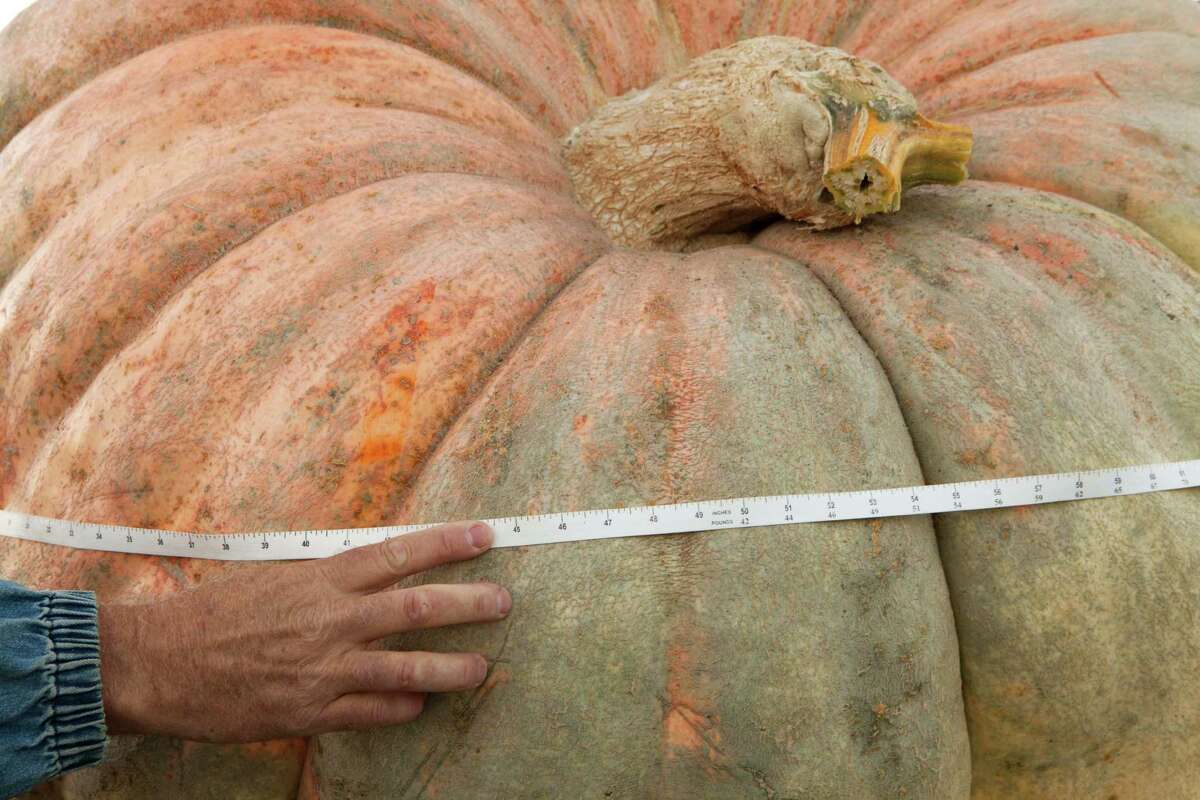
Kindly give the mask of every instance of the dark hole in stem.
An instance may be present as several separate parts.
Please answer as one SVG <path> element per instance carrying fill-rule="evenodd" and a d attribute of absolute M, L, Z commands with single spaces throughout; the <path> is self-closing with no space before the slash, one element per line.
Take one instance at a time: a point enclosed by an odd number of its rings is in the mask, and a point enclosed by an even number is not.
<path fill-rule="evenodd" d="M 823 187 L 820 192 L 818 197 L 818 201 L 824 203 L 833 203 L 833 197 L 828 188 Z"/>
<path fill-rule="evenodd" d="M 860 181 L 859 188 L 862 192 L 866 190 L 870 187 L 871 182 L 869 177 L 865 173 Z"/>

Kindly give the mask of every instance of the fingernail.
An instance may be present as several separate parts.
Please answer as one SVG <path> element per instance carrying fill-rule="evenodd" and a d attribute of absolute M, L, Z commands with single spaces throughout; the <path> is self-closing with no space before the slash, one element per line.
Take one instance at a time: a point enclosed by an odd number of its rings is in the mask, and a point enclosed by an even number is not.
<path fill-rule="evenodd" d="M 468 530 L 468 540 L 472 547 L 479 549 L 486 547 L 492 542 L 492 533 L 489 527 L 481 523 L 474 523 Z"/>
<path fill-rule="evenodd" d="M 504 616 L 508 614 L 512 606 L 512 599 L 510 594 L 506 590 L 502 589 L 497 592 L 497 611 L 500 616 Z"/>

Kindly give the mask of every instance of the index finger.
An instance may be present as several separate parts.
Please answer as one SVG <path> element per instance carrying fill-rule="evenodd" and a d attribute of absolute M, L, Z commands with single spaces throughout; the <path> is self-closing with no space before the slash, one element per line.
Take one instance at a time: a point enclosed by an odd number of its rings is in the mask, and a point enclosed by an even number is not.
<path fill-rule="evenodd" d="M 379 543 L 355 548 L 324 560 L 321 565 L 336 588 L 349 592 L 368 592 L 386 587 L 403 578 L 445 563 L 470 559 L 484 552 L 491 546 L 493 535 L 491 528 L 482 522 L 460 522 L 442 525 L 414 533 L 404 535 Z"/>

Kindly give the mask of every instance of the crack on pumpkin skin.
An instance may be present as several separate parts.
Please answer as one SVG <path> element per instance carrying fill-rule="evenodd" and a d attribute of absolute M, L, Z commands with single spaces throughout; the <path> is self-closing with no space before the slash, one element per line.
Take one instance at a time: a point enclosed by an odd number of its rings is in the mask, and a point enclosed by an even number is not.
<path fill-rule="evenodd" d="M 452 707 L 453 723 L 458 733 L 455 742 L 435 745 L 417 765 L 401 793 L 405 795 L 412 786 L 419 782 L 420 786 L 415 798 L 420 798 L 428 792 L 437 795 L 435 780 L 442 767 L 453 753 L 461 751 L 462 747 L 455 743 L 466 743 L 468 733 L 476 719 L 481 708 L 495 689 L 508 683 L 511 679 L 511 674 L 506 666 L 497 666 L 504 660 L 500 658 L 507 643 L 511 621 L 506 627 L 504 640 L 485 681 L 464 701 L 458 694 L 447 698 Z"/>
<path fill-rule="evenodd" d="M 704 633 L 699 629 L 680 621 L 676 627 L 666 654 L 666 697 L 659 697 L 662 708 L 662 750 L 667 760 L 678 760 L 687 755 L 702 758 L 704 770 L 712 776 L 717 772 L 728 772 L 727 757 L 721 747 L 720 720 L 714 713 L 704 710 L 711 706 L 696 684 L 697 667 L 693 653 L 704 650 Z M 669 780 L 664 772 L 663 781 Z"/>
<path fill-rule="evenodd" d="M 657 352 L 654 356 L 654 378 L 643 398 L 655 426 L 664 426 L 656 433 L 636 427 L 630 433 L 662 449 L 659 497 L 654 501 L 675 502 L 684 500 L 685 485 L 712 483 L 703 454 L 710 446 L 711 432 L 728 411 L 724 403 L 711 403 L 709 399 L 722 397 L 713 376 L 722 374 L 730 356 L 723 342 L 704 350 L 685 316 L 694 318 L 696 311 L 679 304 L 679 295 L 656 287 L 643 304 L 639 318 L 652 327 Z M 660 592 L 669 615 L 674 618 L 666 642 L 665 696 L 660 698 L 662 711 L 660 748 L 667 762 L 699 759 L 708 776 L 734 777 L 721 745 L 720 718 L 711 710 L 715 704 L 695 654 L 706 652 L 707 635 L 696 600 L 703 595 L 703 565 L 707 560 L 705 543 L 687 535 L 666 537 L 656 544 L 655 554 L 665 580 Z M 727 320 L 730 314 L 719 295 L 709 301 L 704 315 L 714 320 Z M 664 792 L 671 781 L 666 770 L 661 775 Z M 645 456 L 646 447 L 636 447 L 634 452 Z M 684 269 L 687 260 L 681 257 L 677 266 Z"/>

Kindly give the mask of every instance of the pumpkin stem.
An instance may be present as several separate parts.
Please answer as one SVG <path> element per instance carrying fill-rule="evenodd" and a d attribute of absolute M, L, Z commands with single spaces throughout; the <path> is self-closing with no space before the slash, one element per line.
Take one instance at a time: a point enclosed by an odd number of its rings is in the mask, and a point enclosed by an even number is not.
<path fill-rule="evenodd" d="M 967 177 L 966 163 L 971 153 L 972 135 L 968 127 L 931 121 L 919 113 L 905 119 L 884 120 L 871 106 L 858 106 L 843 124 L 835 123 L 825 155 L 825 172 L 821 181 L 829 189 L 834 203 L 853 216 L 855 224 L 871 213 L 899 211 L 902 191 L 926 183 L 959 183 Z"/>
<path fill-rule="evenodd" d="M 835 49 L 820 47 L 796 38 L 771 36 L 745 40 L 696 58 L 679 71 L 651 85 L 610 101 L 567 135 L 562 152 L 577 195 L 615 242 L 633 247 L 683 250 L 698 235 L 733 232 L 764 217 L 779 215 L 820 230 L 859 222 L 869 214 L 898 210 L 901 191 L 921 183 L 962 181 L 971 148 L 971 132 L 965 127 L 931 122 L 917 113 L 915 99 L 878 66 Z"/>

